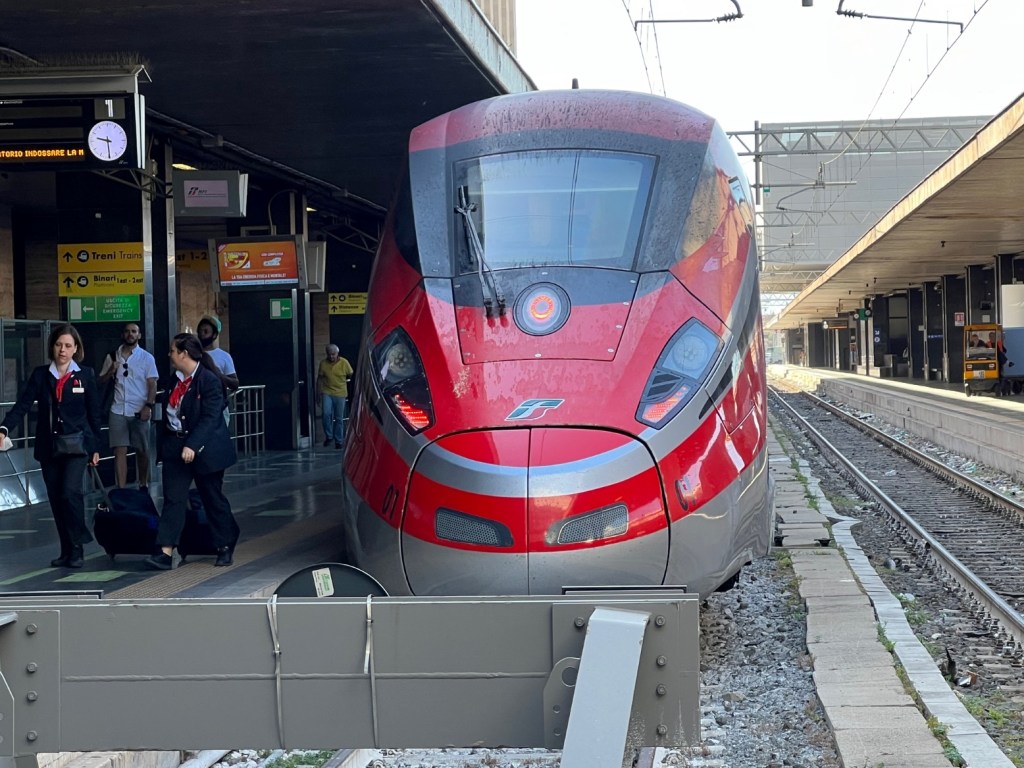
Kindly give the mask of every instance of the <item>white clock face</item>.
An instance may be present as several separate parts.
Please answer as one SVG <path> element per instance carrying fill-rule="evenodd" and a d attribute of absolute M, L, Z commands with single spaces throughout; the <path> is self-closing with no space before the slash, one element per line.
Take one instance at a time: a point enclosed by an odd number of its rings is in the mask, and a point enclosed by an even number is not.
<path fill-rule="evenodd" d="M 127 135 L 123 127 L 112 121 L 106 120 L 96 123 L 90 130 L 88 136 L 88 146 L 93 155 L 103 161 L 113 161 L 118 159 L 127 152 L 128 144 Z"/>

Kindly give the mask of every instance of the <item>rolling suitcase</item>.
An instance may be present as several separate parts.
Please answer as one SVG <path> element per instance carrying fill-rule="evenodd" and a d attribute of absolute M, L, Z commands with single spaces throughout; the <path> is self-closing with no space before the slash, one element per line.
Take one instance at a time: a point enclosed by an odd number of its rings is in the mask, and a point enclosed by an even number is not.
<path fill-rule="evenodd" d="M 217 554 L 212 534 L 201 497 L 197 489 L 193 488 L 189 491 L 188 504 L 186 508 L 186 521 L 177 548 L 183 562 L 191 555 L 213 555 Z"/>
<path fill-rule="evenodd" d="M 90 467 L 94 483 L 103 492 L 104 498 L 96 507 L 93 524 L 93 532 L 96 540 L 112 560 L 119 554 L 131 554 L 148 555 L 153 554 L 156 548 L 156 534 L 159 517 L 154 501 L 147 491 L 125 488 L 106 489 L 96 467 Z"/>

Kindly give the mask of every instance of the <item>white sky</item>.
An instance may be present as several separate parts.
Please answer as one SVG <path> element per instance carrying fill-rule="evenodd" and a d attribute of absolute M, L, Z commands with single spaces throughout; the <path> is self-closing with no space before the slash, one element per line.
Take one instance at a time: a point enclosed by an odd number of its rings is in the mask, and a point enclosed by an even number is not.
<path fill-rule="evenodd" d="M 609 88 L 661 93 L 712 114 L 729 131 L 752 131 L 754 122 L 814 122 L 915 117 L 992 115 L 1001 111 L 1024 92 L 1024 62 L 1019 52 L 1024 31 L 1024 0 L 845 0 L 843 8 L 869 14 L 959 21 L 967 27 L 961 37 L 958 27 L 941 24 L 839 17 L 836 12 L 840 0 L 814 0 L 813 7 L 803 8 L 800 0 L 737 0 L 744 18 L 729 22 L 640 24 L 643 55 L 631 19 L 713 18 L 736 11 L 732 0 L 517 0 L 518 59 L 540 89 L 569 87 L 574 76 L 584 88 Z"/>

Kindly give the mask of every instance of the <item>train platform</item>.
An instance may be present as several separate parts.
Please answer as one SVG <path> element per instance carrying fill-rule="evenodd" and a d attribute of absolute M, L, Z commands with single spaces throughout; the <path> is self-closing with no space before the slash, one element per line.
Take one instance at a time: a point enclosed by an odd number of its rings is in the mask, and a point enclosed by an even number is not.
<path fill-rule="evenodd" d="M 807 650 L 813 661 L 813 677 L 818 696 L 833 732 L 843 766 L 885 766 L 889 768 L 934 768 L 951 765 L 927 718 L 943 726 L 945 736 L 970 767 L 1011 768 L 1013 764 L 966 709 L 942 677 L 928 651 L 919 642 L 898 599 L 889 592 L 850 532 L 856 521 L 836 513 L 807 463 L 769 432 L 770 470 L 776 482 L 775 508 L 783 546 L 789 553 L 807 615 Z M 902 669 L 912 694 L 895 670 L 897 662 Z M 824 546 L 832 537 L 836 546 Z"/>
<path fill-rule="evenodd" d="M 71 590 L 99 591 L 110 598 L 266 596 L 273 593 L 279 583 L 296 571 L 313 563 L 338 561 L 342 552 L 341 517 L 341 452 L 332 448 L 265 453 L 242 459 L 225 474 L 225 490 L 242 531 L 231 568 L 214 568 L 212 557 L 194 556 L 171 571 L 159 572 L 145 568 L 142 555 L 119 555 L 113 560 L 94 542 L 85 546 L 85 566 L 81 569 L 50 568 L 49 563 L 60 552 L 48 504 L 44 503 L 0 512 L 0 592 Z M 103 495 L 96 491 L 86 497 L 87 519 L 91 527 L 92 514 Z M 159 480 L 149 488 L 159 508 L 162 504 Z M 159 466 L 153 477 L 160 478 Z"/>
<path fill-rule="evenodd" d="M 1024 395 L 1001 397 L 990 395 L 966 397 L 961 384 L 906 379 L 878 378 L 834 370 L 772 364 L 769 368 L 769 381 L 788 383 L 859 409 L 867 418 L 872 416 L 958 454 L 1019 478 L 1024 478 Z"/>

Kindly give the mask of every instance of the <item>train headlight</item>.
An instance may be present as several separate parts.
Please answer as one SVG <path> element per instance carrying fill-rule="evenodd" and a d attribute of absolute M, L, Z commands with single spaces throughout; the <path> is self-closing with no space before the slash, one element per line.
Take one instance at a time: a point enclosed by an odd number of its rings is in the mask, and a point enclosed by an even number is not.
<path fill-rule="evenodd" d="M 662 352 L 649 378 L 637 410 L 636 418 L 643 423 L 659 429 L 686 405 L 703 382 L 720 353 L 722 345 L 721 339 L 698 320 L 692 318 L 674 335 Z"/>
<path fill-rule="evenodd" d="M 565 291 L 558 286 L 548 283 L 540 283 L 531 286 L 522 292 L 516 301 L 513 315 L 517 326 L 525 333 L 536 336 L 546 335 L 554 332 L 563 326 L 568 318 L 570 310 L 570 301 Z"/>
<path fill-rule="evenodd" d="M 410 434 L 416 434 L 431 426 L 434 422 L 433 407 L 424 369 L 418 353 L 407 333 L 398 327 L 373 349 L 372 356 L 374 378 L 383 396 L 392 411 Z"/>

